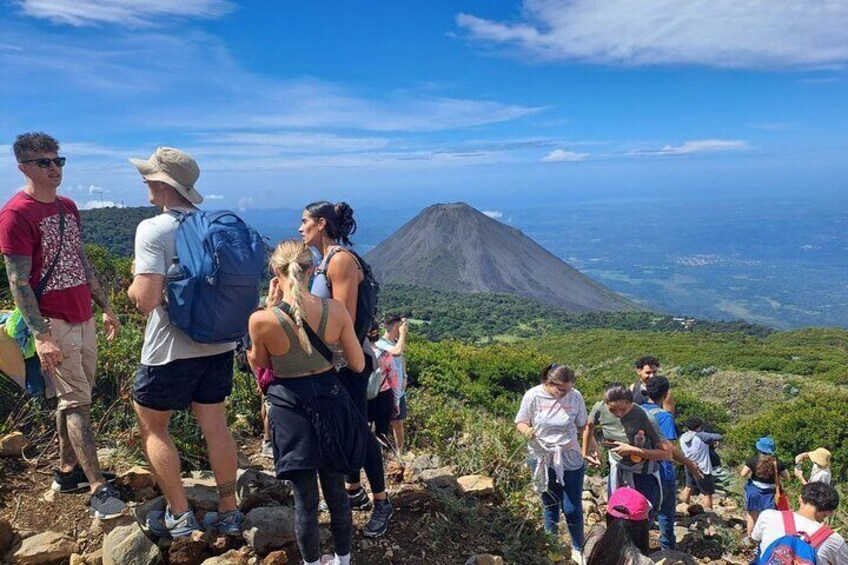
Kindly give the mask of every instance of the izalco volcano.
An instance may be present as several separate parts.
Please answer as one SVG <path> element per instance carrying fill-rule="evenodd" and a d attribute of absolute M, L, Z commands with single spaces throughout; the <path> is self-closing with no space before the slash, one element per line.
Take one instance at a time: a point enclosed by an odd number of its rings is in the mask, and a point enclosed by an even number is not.
<path fill-rule="evenodd" d="M 485 215 L 465 203 L 433 205 L 427 208 L 368 253 L 366 257 L 381 284 L 391 283 L 406 284 L 447 291 L 508 293 L 529 297 L 576 312 L 603 311 L 634 311 L 646 309 L 584 275 L 519 231 Z"/>

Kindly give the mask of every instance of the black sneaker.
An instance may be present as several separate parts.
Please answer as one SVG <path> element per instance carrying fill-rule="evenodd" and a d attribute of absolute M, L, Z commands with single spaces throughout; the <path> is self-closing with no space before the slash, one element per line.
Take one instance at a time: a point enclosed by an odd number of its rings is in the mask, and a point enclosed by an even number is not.
<path fill-rule="evenodd" d="M 72 493 L 90 488 L 90 483 L 84 472 L 78 463 L 70 472 L 64 473 L 57 469 L 53 470 L 53 482 L 51 486 L 52 490 L 59 493 Z M 108 483 L 112 483 L 117 479 L 114 473 L 103 471 L 104 480 Z"/>
<path fill-rule="evenodd" d="M 107 483 L 102 485 L 93 493 L 89 502 L 90 507 L 89 511 L 90 517 L 102 520 L 107 520 L 117 518 L 122 516 L 128 514 L 128 508 L 125 502 L 121 500 L 120 495 L 116 488 Z"/>
<path fill-rule="evenodd" d="M 368 496 L 364 488 L 360 486 L 358 490 L 352 492 L 348 490 L 348 494 L 350 502 L 351 510 L 360 511 L 365 511 L 369 510 L 373 507 L 372 502 Z"/>
<path fill-rule="evenodd" d="M 374 509 L 370 519 L 363 531 L 364 537 L 377 537 L 381 536 L 387 531 L 390 519 L 393 515 L 393 507 L 388 497 L 386 500 L 374 500 Z"/>

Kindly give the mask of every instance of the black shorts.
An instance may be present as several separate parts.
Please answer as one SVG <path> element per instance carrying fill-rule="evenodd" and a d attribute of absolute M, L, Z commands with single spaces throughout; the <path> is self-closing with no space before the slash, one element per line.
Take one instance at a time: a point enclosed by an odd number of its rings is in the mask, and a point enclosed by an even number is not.
<path fill-rule="evenodd" d="M 712 495 L 716 492 L 714 475 L 706 474 L 700 479 L 696 479 L 687 469 L 685 471 L 686 487 L 690 488 L 691 494 L 696 495 L 700 494 L 707 495 Z"/>
<path fill-rule="evenodd" d="M 234 354 L 231 350 L 217 355 L 196 358 L 176 360 L 161 366 L 151 366 L 140 364 L 133 383 L 133 401 L 144 407 L 161 411 L 188 409 L 192 403 L 207 404 L 217 404 L 223 402 L 232 391 Z"/>

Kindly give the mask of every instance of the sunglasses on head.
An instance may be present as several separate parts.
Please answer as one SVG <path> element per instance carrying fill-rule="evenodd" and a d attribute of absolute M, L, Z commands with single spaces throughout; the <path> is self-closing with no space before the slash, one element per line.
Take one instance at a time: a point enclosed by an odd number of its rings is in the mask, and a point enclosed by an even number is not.
<path fill-rule="evenodd" d="M 64 167 L 66 161 L 66 157 L 57 157 L 55 158 L 45 158 L 31 159 L 20 161 L 21 164 L 30 163 L 36 163 L 38 167 L 43 169 L 47 169 L 53 164 L 60 168 Z"/>

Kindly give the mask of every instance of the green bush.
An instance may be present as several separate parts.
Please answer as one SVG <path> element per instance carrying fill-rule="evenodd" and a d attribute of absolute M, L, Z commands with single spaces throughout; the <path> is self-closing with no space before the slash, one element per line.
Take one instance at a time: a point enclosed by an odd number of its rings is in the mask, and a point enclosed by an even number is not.
<path fill-rule="evenodd" d="M 825 447 L 833 453 L 832 468 L 834 479 L 842 481 L 848 480 L 848 425 L 846 425 L 846 408 L 848 408 L 848 391 L 836 391 L 826 395 L 804 394 L 793 400 L 776 404 L 766 411 L 745 421 L 740 423 L 730 430 L 728 438 L 733 446 L 730 461 L 739 464 L 754 453 L 754 444 L 759 437 L 769 434 L 775 439 L 778 447 L 778 456 L 782 461 L 791 462 L 798 453 L 812 450 L 819 447 Z"/>

